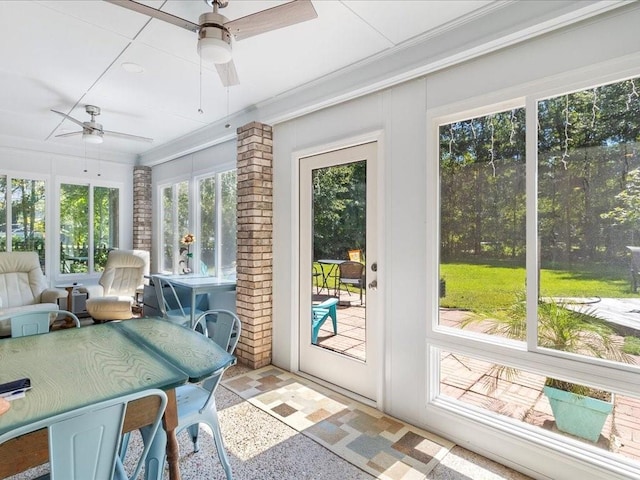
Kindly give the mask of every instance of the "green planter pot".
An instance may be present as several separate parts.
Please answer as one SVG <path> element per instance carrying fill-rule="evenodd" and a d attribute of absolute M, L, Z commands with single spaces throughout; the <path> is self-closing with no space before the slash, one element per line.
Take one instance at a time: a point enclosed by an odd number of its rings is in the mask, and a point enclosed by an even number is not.
<path fill-rule="evenodd" d="M 559 430 L 594 442 L 598 441 L 601 431 L 608 416 L 613 409 L 613 396 L 611 402 L 608 402 L 590 397 L 582 396 L 569 392 L 546 386 L 543 391 L 549 400 L 555 419 L 556 425 Z"/>

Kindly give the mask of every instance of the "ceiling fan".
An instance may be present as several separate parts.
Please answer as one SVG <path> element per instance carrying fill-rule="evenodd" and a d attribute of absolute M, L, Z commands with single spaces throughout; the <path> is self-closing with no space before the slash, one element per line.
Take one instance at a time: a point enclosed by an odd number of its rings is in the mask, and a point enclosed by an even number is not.
<path fill-rule="evenodd" d="M 145 137 L 118 132 L 104 130 L 101 124 L 95 121 L 95 117 L 100 114 L 101 110 L 99 107 L 92 105 L 86 105 L 85 110 L 91 117 L 90 121 L 83 122 L 72 117 L 62 112 L 52 109 L 51 111 L 58 114 L 82 127 L 82 131 L 59 134 L 55 137 L 67 137 L 81 134 L 84 141 L 88 143 L 93 143 L 98 144 L 103 142 L 103 137 L 105 134 L 109 136 L 148 142 L 153 142 L 152 138 Z"/>
<path fill-rule="evenodd" d="M 231 53 L 231 36 L 237 41 L 294 24 L 317 18 L 317 14 L 311 0 L 295 0 L 230 21 L 217 11 L 227 6 L 229 0 L 203 0 L 214 10 L 200 15 L 198 24 L 151 7 L 133 0 L 104 0 L 123 7 L 198 33 L 198 44 L 197 48 L 201 59 L 214 63 L 224 86 L 231 86 L 240 84 Z"/>

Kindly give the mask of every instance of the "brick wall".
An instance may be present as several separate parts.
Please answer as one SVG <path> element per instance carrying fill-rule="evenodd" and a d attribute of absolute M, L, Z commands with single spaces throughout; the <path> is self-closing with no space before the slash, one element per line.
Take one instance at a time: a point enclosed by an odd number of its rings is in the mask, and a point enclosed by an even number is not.
<path fill-rule="evenodd" d="M 272 239 L 273 235 L 272 208 L 272 127 L 255 121 L 237 129 L 237 306 L 237 312 L 242 322 L 243 331 L 235 353 L 241 363 L 255 369 L 271 363 L 272 335 L 272 284 L 273 258 Z"/>
<path fill-rule="evenodd" d="M 151 193 L 152 185 L 151 167 L 143 166 L 135 166 L 133 174 L 133 248 L 151 252 L 152 240 L 152 197 Z"/>

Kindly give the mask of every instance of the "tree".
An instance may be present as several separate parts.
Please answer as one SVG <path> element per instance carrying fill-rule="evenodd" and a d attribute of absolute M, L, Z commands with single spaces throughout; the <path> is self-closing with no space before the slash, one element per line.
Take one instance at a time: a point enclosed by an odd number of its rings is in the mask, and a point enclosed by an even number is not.
<path fill-rule="evenodd" d="M 601 214 L 602 219 L 612 219 L 614 227 L 615 225 L 629 226 L 636 233 L 640 224 L 640 167 L 630 171 L 626 176 L 626 184 L 624 190 L 617 194 L 615 198 L 617 205 L 608 212 Z"/>

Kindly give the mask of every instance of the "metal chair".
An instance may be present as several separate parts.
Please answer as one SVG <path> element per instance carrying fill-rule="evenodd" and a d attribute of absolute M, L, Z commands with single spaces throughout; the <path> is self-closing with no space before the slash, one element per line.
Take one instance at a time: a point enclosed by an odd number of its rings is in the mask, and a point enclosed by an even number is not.
<path fill-rule="evenodd" d="M 11 327 L 11 337 L 18 337 L 46 333 L 50 332 L 50 327 L 52 315 L 58 315 L 62 314 L 70 318 L 74 321 L 76 327 L 80 329 L 80 322 L 77 316 L 71 312 L 65 310 L 51 309 L 40 310 L 17 313 L 5 316 L 10 319 Z"/>
<path fill-rule="evenodd" d="M 218 455 L 226 476 L 227 480 L 232 480 L 231 466 L 225 450 L 219 424 L 214 394 L 223 374 L 228 366 L 215 372 L 199 384 L 188 384 L 179 386 L 176 390 L 178 417 L 178 425 L 175 431 L 176 435 L 187 427 L 194 446 L 194 453 L 199 450 L 198 440 L 199 424 L 204 423 L 208 425 L 212 431 Z M 199 315 L 193 329 L 205 335 L 210 338 L 229 353 L 233 354 L 239 340 L 241 331 L 241 321 L 234 313 L 227 310 L 206 310 Z M 124 460 L 130 435 L 125 433 L 119 457 Z M 151 478 L 161 478 L 164 464 L 155 466 Z M 146 443 L 147 432 L 145 428 L 141 432 Z"/>
<path fill-rule="evenodd" d="M 363 292 L 365 281 L 365 265 L 359 262 L 350 261 L 346 261 L 338 265 L 338 280 L 336 288 L 336 295 L 337 297 L 341 285 L 346 285 L 348 294 L 351 295 L 348 287 L 349 285 L 359 287 L 360 299 L 360 304 L 363 305 Z"/>
<path fill-rule="evenodd" d="M 167 280 L 160 276 L 154 275 L 151 277 L 155 288 L 159 309 L 163 317 L 172 322 L 187 327 L 191 327 L 191 307 L 183 307 L 174 286 Z M 194 307 L 196 316 L 200 315 L 204 312 Z"/>
<path fill-rule="evenodd" d="M 135 480 L 138 476 L 143 463 L 152 445 L 151 441 L 147 442 L 131 476 L 128 478 L 118 455 L 118 449 L 121 437 L 125 413 L 129 403 L 140 398 L 157 397 L 158 406 L 154 419 L 149 428 L 152 437 L 158 429 L 167 403 L 167 396 L 162 390 L 151 389 L 90 405 L 56 415 L 18 428 L 0 436 L 0 443 L 43 428 L 48 428 L 48 437 L 51 480 L 80 480 L 93 479 L 97 480 L 124 479 Z"/>
<path fill-rule="evenodd" d="M 316 290 L 316 294 L 320 294 L 323 284 L 323 276 L 322 269 L 320 265 L 314 263 L 312 266 L 312 287 L 315 283 Z"/>
<path fill-rule="evenodd" d="M 232 479 L 231 467 L 224 446 L 219 424 L 214 394 L 226 368 L 215 372 L 200 385 L 190 384 L 179 386 L 176 390 L 178 413 L 178 425 L 176 429 L 176 433 L 188 428 L 194 447 L 194 453 L 199 450 L 198 441 L 199 423 L 205 423 L 212 429 L 218 455 L 228 480 Z M 197 319 L 193 329 L 198 331 L 210 338 L 229 353 L 233 354 L 239 340 L 241 332 L 241 321 L 233 312 L 226 310 L 210 310 L 203 312 Z"/>

